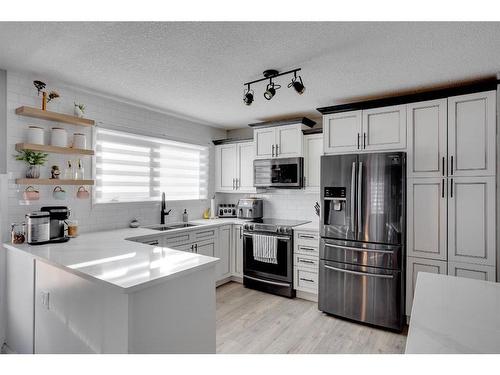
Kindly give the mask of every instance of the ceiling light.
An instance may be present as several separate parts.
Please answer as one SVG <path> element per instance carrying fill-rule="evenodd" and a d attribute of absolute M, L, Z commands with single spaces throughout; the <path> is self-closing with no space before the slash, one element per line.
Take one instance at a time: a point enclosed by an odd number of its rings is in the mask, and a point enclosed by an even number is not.
<path fill-rule="evenodd" d="M 279 85 L 275 86 L 271 79 L 270 81 L 271 82 L 267 85 L 266 90 L 264 93 L 264 97 L 268 100 L 270 100 L 274 97 L 276 93 L 276 89 L 280 88 L 280 86 Z"/>
<path fill-rule="evenodd" d="M 250 89 L 250 85 L 248 85 L 248 88 L 245 93 L 244 91 L 244 96 L 243 100 L 246 105 L 249 106 L 251 105 L 254 100 L 254 94 L 253 90 Z"/>
<path fill-rule="evenodd" d="M 298 94 L 302 95 L 304 92 L 305 91 L 305 87 L 300 76 L 297 77 L 296 72 L 294 72 L 294 78 L 292 78 L 292 81 L 288 84 L 288 88 L 293 87 Z"/>

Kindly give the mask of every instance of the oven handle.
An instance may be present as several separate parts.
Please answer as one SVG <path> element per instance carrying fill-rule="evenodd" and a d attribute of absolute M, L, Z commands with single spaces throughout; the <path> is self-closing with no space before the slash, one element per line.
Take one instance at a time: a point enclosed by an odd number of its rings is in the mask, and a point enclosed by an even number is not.
<path fill-rule="evenodd" d="M 272 285 L 288 287 L 291 285 L 288 283 L 283 283 L 270 281 L 256 278 L 250 276 L 244 275 L 244 278 L 247 278 L 256 281 L 267 283 Z"/>
<path fill-rule="evenodd" d="M 389 279 L 393 279 L 394 276 L 392 275 L 377 274 L 361 272 L 349 270 L 333 267 L 326 265 L 323 266 L 328 269 L 332 270 L 350 274 L 365 276 L 366 276 Z"/>
<path fill-rule="evenodd" d="M 393 254 L 393 252 L 391 251 L 385 250 L 369 249 L 352 247 L 348 246 L 344 246 L 336 245 L 325 243 L 324 245 L 328 247 L 343 249 L 351 250 L 361 252 L 375 252 L 380 253 Z"/>
<path fill-rule="evenodd" d="M 291 237 L 279 236 L 269 235 L 269 236 L 277 238 L 279 240 L 287 240 L 287 241 L 291 240 Z M 253 237 L 253 235 L 252 234 L 244 233 L 243 236 L 246 237 Z"/>

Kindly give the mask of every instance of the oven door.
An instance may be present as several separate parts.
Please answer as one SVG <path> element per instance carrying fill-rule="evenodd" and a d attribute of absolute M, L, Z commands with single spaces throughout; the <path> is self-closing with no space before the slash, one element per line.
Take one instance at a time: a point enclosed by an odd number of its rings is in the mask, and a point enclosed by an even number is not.
<path fill-rule="evenodd" d="M 277 239 L 277 264 L 267 263 L 256 260 L 253 255 L 253 238 L 252 233 L 244 232 L 243 237 L 243 244 L 244 262 L 243 266 L 244 270 L 244 275 L 256 278 L 261 278 L 285 281 L 283 282 L 291 283 L 293 279 L 293 255 L 292 240 L 291 236 L 281 235 L 276 235 Z M 263 233 L 259 232 L 255 234 L 269 235 L 269 233 Z"/>
<path fill-rule="evenodd" d="M 266 159 L 262 160 L 254 160 L 254 186 L 259 187 L 299 188 L 303 187 L 303 160 L 302 156 L 297 158 Z"/>

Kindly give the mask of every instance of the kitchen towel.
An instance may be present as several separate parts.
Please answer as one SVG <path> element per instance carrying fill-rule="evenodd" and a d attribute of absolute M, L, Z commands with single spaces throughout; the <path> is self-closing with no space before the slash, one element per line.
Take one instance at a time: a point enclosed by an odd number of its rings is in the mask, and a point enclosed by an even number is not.
<path fill-rule="evenodd" d="M 261 262 L 268 263 L 277 264 L 277 238 L 274 236 L 261 235 L 257 234 L 253 234 L 253 255 L 254 259 Z"/>

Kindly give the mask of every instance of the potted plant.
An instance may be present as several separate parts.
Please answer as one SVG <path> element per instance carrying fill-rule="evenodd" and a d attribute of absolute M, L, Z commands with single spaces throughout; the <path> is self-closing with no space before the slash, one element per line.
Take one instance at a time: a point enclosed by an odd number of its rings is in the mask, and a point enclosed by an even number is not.
<path fill-rule="evenodd" d="M 84 116 L 84 112 L 86 107 L 84 104 L 74 102 L 74 115 L 77 117 L 81 118 Z"/>
<path fill-rule="evenodd" d="M 18 155 L 15 155 L 16 160 L 20 161 L 24 161 L 27 165 L 26 178 L 40 178 L 40 166 L 45 164 L 47 160 L 48 154 L 46 153 L 38 152 L 30 150 L 21 150 Z"/>

